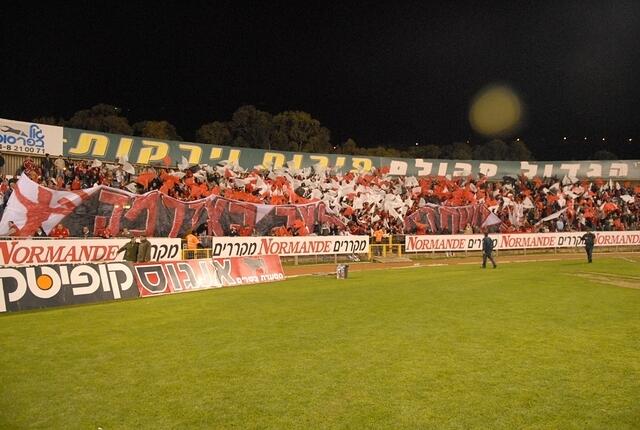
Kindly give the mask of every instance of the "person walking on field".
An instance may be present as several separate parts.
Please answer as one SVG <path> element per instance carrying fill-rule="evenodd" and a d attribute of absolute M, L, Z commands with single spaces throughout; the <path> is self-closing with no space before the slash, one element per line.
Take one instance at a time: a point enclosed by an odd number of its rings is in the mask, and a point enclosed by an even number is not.
<path fill-rule="evenodd" d="M 138 250 L 139 246 L 134 236 L 129 241 L 118 250 L 118 253 L 124 251 L 124 260 L 129 262 L 133 262 L 133 263 L 137 262 L 138 254 Z"/>
<path fill-rule="evenodd" d="M 587 231 L 581 238 L 585 245 L 585 250 L 587 255 L 588 263 L 592 263 L 592 258 L 593 250 L 595 243 L 595 236 L 591 231 Z"/>
<path fill-rule="evenodd" d="M 494 270 L 497 266 L 493 258 L 492 253 L 494 248 L 493 241 L 488 235 L 485 231 L 484 236 L 482 243 L 482 249 L 483 255 L 482 268 L 486 268 L 486 264 L 487 258 L 490 260 L 493 265 Z"/>
<path fill-rule="evenodd" d="M 137 262 L 147 262 L 151 260 L 151 244 L 148 240 L 145 235 L 140 235 L 140 241 L 138 245 Z"/>

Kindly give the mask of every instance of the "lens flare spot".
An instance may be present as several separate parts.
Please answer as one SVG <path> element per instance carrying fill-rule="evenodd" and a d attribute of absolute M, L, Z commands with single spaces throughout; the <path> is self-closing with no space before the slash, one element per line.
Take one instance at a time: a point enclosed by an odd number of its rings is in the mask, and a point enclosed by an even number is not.
<path fill-rule="evenodd" d="M 507 135 L 516 131 L 521 122 L 523 114 L 523 107 L 519 97 L 512 89 L 505 85 L 494 85 L 483 88 L 474 98 L 471 104 L 469 114 L 469 120 L 472 127 L 476 132 L 488 136 L 502 136 Z"/>

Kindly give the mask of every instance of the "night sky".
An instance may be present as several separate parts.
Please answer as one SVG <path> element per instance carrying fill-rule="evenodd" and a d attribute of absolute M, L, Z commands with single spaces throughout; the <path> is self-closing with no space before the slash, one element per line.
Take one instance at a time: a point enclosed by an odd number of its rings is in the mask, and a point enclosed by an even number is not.
<path fill-rule="evenodd" d="M 611 143 L 632 140 L 636 149 L 640 142 L 640 1 L 506 2 L 488 6 L 485 1 L 400 4 L 372 2 L 349 6 L 296 2 L 296 6 L 275 2 L 186 3 L 160 7 L 155 3 L 103 2 L 3 5 L 0 117 L 22 120 L 51 115 L 67 119 L 76 111 L 103 102 L 121 107 L 131 123 L 141 120 L 169 120 L 184 138 L 191 141 L 198 126 L 215 120 L 228 121 L 239 106 L 249 103 L 274 114 L 284 110 L 304 110 L 332 131 L 332 141 L 339 144 L 351 136 L 360 146 L 389 146 L 404 148 L 416 144 L 444 144 L 460 141 L 482 142 L 488 139 L 473 133 L 468 120 L 469 104 L 479 89 L 496 82 L 509 85 L 520 97 L 526 109 L 526 120 L 511 137 L 522 137 L 539 157 L 564 136 L 596 142 L 606 137 Z M 640 158 L 640 151 L 627 147 L 626 158 Z"/>

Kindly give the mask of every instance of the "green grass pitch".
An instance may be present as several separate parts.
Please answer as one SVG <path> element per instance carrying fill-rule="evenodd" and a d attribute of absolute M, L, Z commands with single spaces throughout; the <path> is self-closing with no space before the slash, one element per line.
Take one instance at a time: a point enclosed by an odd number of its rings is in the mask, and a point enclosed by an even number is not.
<path fill-rule="evenodd" d="M 274 284 L 213 290 L 163 297 L 9 314 L 0 317 L 0 428 L 85 429 L 266 429 L 380 428 L 393 429 L 640 429 L 640 289 L 628 288 L 640 285 L 640 257 L 624 258 L 598 256 L 592 265 L 580 260 L 502 264 L 496 269 L 481 270 L 479 264 L 376 271 L 351 272 L 345 281 L 321 276 L 296 278 Z"/>

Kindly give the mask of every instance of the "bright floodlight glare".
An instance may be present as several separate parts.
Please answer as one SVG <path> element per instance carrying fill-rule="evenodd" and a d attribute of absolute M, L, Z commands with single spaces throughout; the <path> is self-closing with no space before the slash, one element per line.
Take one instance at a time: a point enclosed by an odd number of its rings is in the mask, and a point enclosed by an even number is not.
<path fill-rule="evenodd" d="M 517 130 L 522 120 L 523 114 L 523 106 L 517 94 L 509 87 L 505 85 L 498 85 L 494 84 L 486 87 L 479 91 L 471 103 L 469 114 L 469 120 L 472 127 L 476 132 L 488 136 L 502 136 L 510 134 Z"/>

